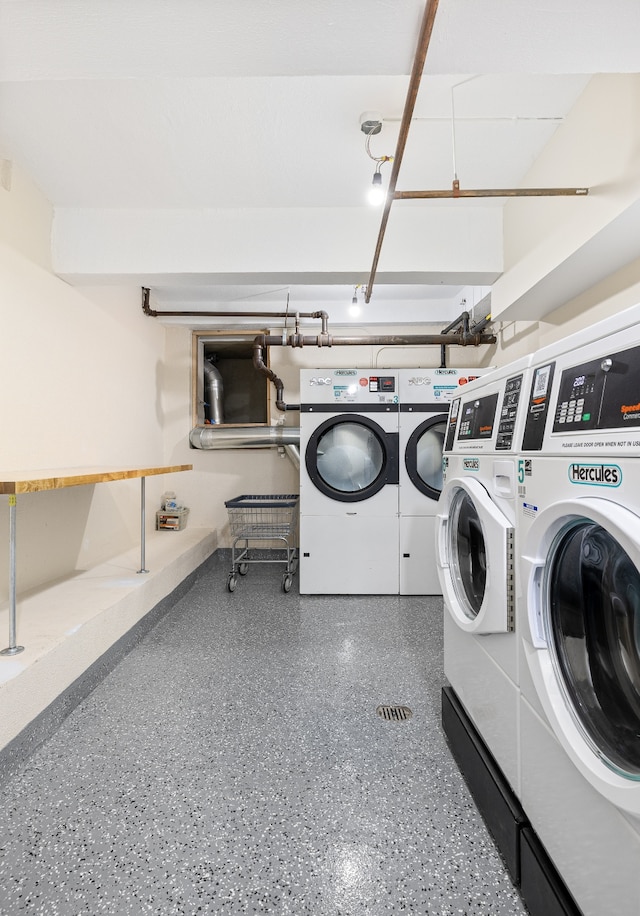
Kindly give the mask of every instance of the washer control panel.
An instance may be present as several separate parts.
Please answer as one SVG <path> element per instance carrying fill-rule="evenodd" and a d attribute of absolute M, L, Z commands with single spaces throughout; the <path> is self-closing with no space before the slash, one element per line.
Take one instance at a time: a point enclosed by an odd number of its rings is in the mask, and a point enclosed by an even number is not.
<path fill-rule="evenodd" d="M 564 370 L 561 376 L 554 416 L 553 432 L 557 433 L 587 430 L 609 430 L 640 426 L 640 347 L 634 347 L 627 350 L 607 354 L 603 356 Z"/>
<path fill-rule="evenodd" d="M 458 441 L 485 440 L 492 437 L 495 420 L 498 397 L 498 392 L 472 399 L 467 402 L 463 402 L 459 421 L 458 436 Z"/>
<path fill-rule="evenodd" d="M 523 373 L 508 379 L 506 383 L 496 441 L 496 450 L 512 450 L 515 428 L 523 381 Z"/>

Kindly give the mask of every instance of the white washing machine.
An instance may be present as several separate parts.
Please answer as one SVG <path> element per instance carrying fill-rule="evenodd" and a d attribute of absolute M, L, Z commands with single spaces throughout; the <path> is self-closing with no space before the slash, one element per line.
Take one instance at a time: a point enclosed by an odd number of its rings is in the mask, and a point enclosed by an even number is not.
<path fill-rule="evenodd" d="M 396 370 L 344 369 L 302 369 L 300 379 L 301 416 L 300 421 L 300 591 L 304 594 L 399 594 L 398 450 L 399 422 L 398 375 Z"/>
<path fill-rule="evenodd" d="M 399 430 L 400 465 L 399 469 L 400 557 L 400 595 L 437 595 L 441 593 L 435 558 L 435 519 L 438 501 L 442 487 L 442 456 L 450 404 L 462 385 L 491 370 L 484 369 L 435 368 L 403 368 L 398 370 L 400 403 Z"/>
<path fill-rule="evenodd" d="M 444 454 L 444 484 L 436 520 L 437 562 L 445 606 L 444 631 L 445 675 L 516 795 L 519 787 L 518 742 L 518 645 L 515 633 L 515 527 L 518 480 L 518 452 L 529 385 L 531 357 L 526 357 L 467 385 L 452 404 Z"/>
<path fill-rule="evenodd" d="M 640 307 L 634 307 L 536 354 L 523 441 L 522 486 L 519 499 L 520 577 L 516 622 L 520 637 L 520 715 L 521 801 L 528 817 L 585 916 L 614 912 L 619 916 L 636 916 L 640 911 L 640 551 Z"/>

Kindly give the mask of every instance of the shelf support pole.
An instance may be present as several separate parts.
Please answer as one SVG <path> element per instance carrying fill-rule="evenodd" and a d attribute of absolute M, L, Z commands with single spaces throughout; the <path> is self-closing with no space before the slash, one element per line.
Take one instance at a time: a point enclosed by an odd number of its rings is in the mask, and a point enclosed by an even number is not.
<path fill-rule="evenodd" d="M 16 495 L 12 493 L 9 497 L 9 646 L 0 651 L 0 655 L 12 656 L 24 651 L 24 647 L 16 645 L 16 540 L 17 502 Z"/>

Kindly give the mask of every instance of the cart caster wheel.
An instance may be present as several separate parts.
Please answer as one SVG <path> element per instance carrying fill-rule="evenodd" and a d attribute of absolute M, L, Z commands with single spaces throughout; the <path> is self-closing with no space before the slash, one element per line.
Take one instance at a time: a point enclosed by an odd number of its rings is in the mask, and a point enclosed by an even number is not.
<path fill-rule="evenodd" d="M 291 575 L 287 574 L 283 577 L 283 582 L 282 586 L 285 593 L 288 593 L 291 589 L 293 580 Z"/>
<path fill-rule="evenodd" d="M 229 592 L 234 592 L 236 588 L 237 584 L 237 577 L 233 574 L 231 574 L 228 579 L 227 586 Z"/>
<path fill-rule="evenodd" d="M 238 565 L 238 572 L 241 576 L 245 576 L 247 573 L 249 568 L 249 564 L 247 562 L 243 562 Z"/>

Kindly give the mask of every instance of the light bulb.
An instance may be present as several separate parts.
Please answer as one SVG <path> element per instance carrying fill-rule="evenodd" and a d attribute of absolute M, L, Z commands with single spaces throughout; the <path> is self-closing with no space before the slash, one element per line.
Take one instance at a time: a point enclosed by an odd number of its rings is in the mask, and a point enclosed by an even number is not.
<path fill-rule="evenodd" d="M 382 184 L 382 177 L 380 172 L 376 171 L 373 176 L 372 184 L 368 194 L 368 199 L 370 204 L 376 206 L 383 202 L 385 194 Z"/>

